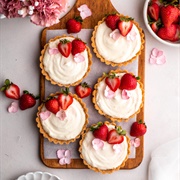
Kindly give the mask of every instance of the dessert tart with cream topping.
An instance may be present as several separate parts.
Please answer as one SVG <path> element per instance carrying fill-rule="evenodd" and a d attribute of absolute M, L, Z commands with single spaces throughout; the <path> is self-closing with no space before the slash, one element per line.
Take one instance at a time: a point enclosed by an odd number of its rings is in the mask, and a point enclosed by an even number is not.
<path fill-rule="evenodd" d="M 98 110 L 99 114 L 103 115 L 113 121 L 127 121 L 132 117 L 138 113 L 143 106 L 144 96 L 143 84 L 139 81 L 139 77 L 135 77 L 133 74 L 126 71 L 116 70 L 112 70 L 107 74 L 103 74 L 103 76 L 99 78 L 97 83 L 95 84 L 93 94 L 92 100 L 94 104 L 96 110 Z"/>
<path fill-rule="evenodd" d="M 100 21 L 98 23 L 95 27 L 91 38 L 93 50 L 98 58 L 103 62 L 107 64 L 107 65 L 116 66 L 120 66 L 129 64 L 139 56 L 144 46 L 144 35 L 142 30 L 139 26 L 137 22 L 135 22 L 133 18 L 128 17 L 121 14 L 112 14 L 105 17 Z"/>
<path fill-rule="evenodd" d="M 91 58 L 92 56 L 89 48 L 81 39 L 68 35 L 61 35 L 63 36 L 58 36 L 53 39 L 50 40 L 44 47 L 44 48 L 41 52 L 40 61 L 40 65 L 41 71 L 45 78 L 55 85 L 68 87 L 70 86 L 74 86 L 80 83 L 88 74 L 89 73 L 92 62 Z"/>

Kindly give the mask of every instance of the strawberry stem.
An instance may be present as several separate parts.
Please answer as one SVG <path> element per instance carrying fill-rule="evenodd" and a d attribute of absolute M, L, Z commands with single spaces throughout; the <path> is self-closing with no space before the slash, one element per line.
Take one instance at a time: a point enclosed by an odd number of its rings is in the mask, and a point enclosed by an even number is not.
<path fill-rule="evenodd" d="M 66 95 L 70 94 L 69 93 L 69 88 L 66 87 L 65 89 L 61 89 L 61 93 L 65 94 Z"/>
<path fill-rule="evenodd" d="M 125 135 L 124 136 L 126 135 L 126 131 L 122 129 L 122 127 L 121 126 L 117 126 L 116 129 L 117 133 L 121 135 Z"/>
<path fill-rule="evenodd" d="M 100 129 L 98 128 L 104 124 L 102 122 L 98 122 L 98 123 L 93 125 L 90 127 L 90 131 L 95 131 L 96 129 Z"/>

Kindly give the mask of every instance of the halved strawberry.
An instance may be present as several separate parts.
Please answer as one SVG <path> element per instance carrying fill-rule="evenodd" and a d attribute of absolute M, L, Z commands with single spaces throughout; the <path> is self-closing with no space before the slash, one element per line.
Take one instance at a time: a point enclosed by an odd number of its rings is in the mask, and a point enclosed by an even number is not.
<path fill-rule="evenodd" d="M 58 95 L 57 99 L 59 103 L 59 105 L 62 110 L 66 110 L 73 102 L 73 98 L 69 93 L 69 88 L 65 88 L 65 90 L 61 90 L 63 91 Z"/>
<path fill-rule="evenodd" d="M 123 89 L 127 90 L 131 90 L 135 89 L 137 85 L 137 81 L 139 78 L 140 77 L 135 77 L 135 76 L 129 73 L 127 73 L 123 75 L 121 79 L 120 89 L 123 90 Z"/>
<path fill-rule="evenodd" d="M 118 23 L 118 28 L 122 36 L 126 36 L 131 30 L 133 26 L 133 18 L 131 18 L 121 17 L 119 22 Z"/>
<path fill-rule="evenodd" d="M 93 133 L 94 137 L 95 137 L 104 141 L 106 141 L 107 140 L 108 128 L 105 123 L 104 125 L 102 122 L 98 122 L 97 124 L 93 125 L 92 125 L 90 129 L 92 129 L 90 130 L 94 132 Z"/>
<path fill-rule="evenodd" d="M 45 102 L 45 106 L 47 110 L 55 114 L 59 111 L 59 104 L 58 100 L 54 97 L 49 97 Z"/>
<path fill-rule="evenodd" d="M 105 20 L 106 24 L 110 29 L 111 27 L 111 30 L 115 30 L 117 27 L 117 22 L 119 21 L 120 17 L 118 15 L 114 14 L 110 15 L 108 15 Z"/>
<path fill-rule="evenodd" d="M 84 42 L 80 39 L 77 38 L 73 40 L 72 43 L 72 55 L 73 55 L 83 52 L 86 48 L 86 46 Z"/>
<path fill-rule="evenodd" d="M 159 19 L 160 9 L 159 5 L 156 3 L 151 3 L 148 7 L 148 14 L 153 20 L 157 21 Z"/>
<path fill-rule="evenodd" d="M 105 82 L 112 91 L 114 92 L 119 88 L 120 84 L 121 80 L 120 82 L 119 76 L 118 78 L 115 73 L 112 73 L 106 76 L 108 77 L 105 78 Z"/>
<path fill-rule="evenodd" d="M 62 40 L 61 39 L 58 45 L 58 49 L 61 54 L 65 57 L 67 58 L 70 54 L 72 49 L 72 44 L 69 40 L 65 39 Z"/>
<path fill-rule="evenodd" d="M 156 33 L 157 33 L 161 25 L 161 22 L 159 21 L 154 21 L 156 22 L 152 22 L 151 25 L 150 25 L 152 30 Z"/>
<path fill-rule="evenodd" d="M 9 81 L 11 80 L 7 79 L 6 79 L 3 86 L 2 86 L 0 90 L 4 92 L 5 96 L 12 99 L 16 99 L 16 100 L 20 98 L 20 91 L 19 87 L 15 84 Z"/>
<path fill-rule="evenodd" d="M 91 89 L 87 83 L 85 82 L 83 83 L 82 83 L 77 86 L 76 86 L 75 90 L 78 96 L 82 98 L 86 97 L 90 95 L 92 90 Z"/>
<path fill-rule="evenodd" d="M 110 144 L 119 144 L 123 142 L 124 140 L 124 135 L 126 135 L 126 131 L 125 130 L 121 130 L 123 129 L 119 126 L 117 127 L 115 128 L 117 129 L 113 129 L 108 132 L 107 138 L 107 142 Z"/>

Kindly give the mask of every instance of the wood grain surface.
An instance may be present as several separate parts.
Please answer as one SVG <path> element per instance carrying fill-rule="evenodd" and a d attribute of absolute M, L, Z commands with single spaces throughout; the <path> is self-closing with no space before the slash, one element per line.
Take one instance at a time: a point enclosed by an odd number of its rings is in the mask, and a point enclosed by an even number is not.
<path fill-rule="evenodd" d="M 92 13 L 92 16 L 87 18 L 83 21 L 82 28 L 85 29 L 93 29 L 94 27 L 98 22 L 100 20 L 107 14 L 117 12 L 111 3 L 110 0 L 77 0 L 75 4 L 69 13 L 68 13 L 61 19 L 59 23 L 47 28 L 46 28 L 42 31 L 41 40 L 41 48 L 43 48 L 46 43 L 46 33 L 48 30 L 65 29 L 66 29 L 65 25 L 68 19 L 72 18 L 75 16 L 79 15 L 79 11 L 76 9 L 83 4 L 87 4 L 87 6 L 91 9 Z M 43 163 L 48 167 L 55 168 L 76 169 L 86 169 L 87 167 L 80 158 L 78 159 L 73 159 L 71 160 L 71 164 L 67 165 L 60 165 L 58 159 L 46 159 L 44 156 L 44 138 L 40 133 L 40 157 Z M 135 158 L 129 158 L 126 162 L 125 166 L 121 169 L 131 169 L 136 167 L 139 166 L 143 159 L 144 153 L 144 136 L 140 137 L 141 143 L 141 144 L 136 150 Z M 144 84 L 145 61 L 145 46 L 140 56 L 139 55 L 138 64 L 138 74 L 141 78 L 141 82 Z M 40 75 L 40 100 L 42 101 L 45 97 L 45 78 L 41 73 Z M 144 117 L 144 107 L 143 107 L 140 112 L 137 116 L 137 120 L 142 119 L 143 121 Z"/>

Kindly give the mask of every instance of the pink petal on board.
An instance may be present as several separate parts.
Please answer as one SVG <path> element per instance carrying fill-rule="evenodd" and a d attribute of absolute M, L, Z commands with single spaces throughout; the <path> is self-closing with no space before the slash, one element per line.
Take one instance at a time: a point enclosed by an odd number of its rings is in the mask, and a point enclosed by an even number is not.
<path fill-rule="evenodd" d="M 77 8 L 80 13 L 81 18 L 84 19 L 87 17 L 91 16 L 92 14 L 91 10 L 90 10 L 86 4 L 81 5 L 79 8 Z"/>
<path fill-rule="evenodd" d="M 16 102 L 12 102 L 8 108 L 8 112 L 11 113 L 16 113 L 18 110 L 18 103 Z"/>
<path fill-rule="evenodd" d="M 118 29 L 116 29 L 110 33 L 110 37 L 115 40 L 118 40 L 121 35 Z"/>
<path fill-rule="evenodd" d="M 50 55 L 54 55 L 59 53 L 59 52 L 58 48 L 49 48 L 49 51 L 48 51 Z"/>
<path fill-rule="evenodd" d="M 76 55 L 75 53 L 74 60 L 77 64 L 78 63 L 85 61 L 85 58 L 82 54 L 78 53 Z"/>
<path fill-rule="evenodd" d="M 122 99 L 126 100 L 130 98 L 130 92 L 124 89 L 124 90 L 121 91 L 121 95 Z"/>
<path fill-rule="evenodd" d="M 128 41 L 132 41 L 136 40 L 137 34 L 132 27 L 131 31 L 126 35 L 128 36 L 126 36 Z"/>
<path fill-rule="evenodd" d="M 63 149 L 59 149 L 57 152 L 57 156 L 59 159 L 64 157 L 65 150 Z"/>
<path fill-rule="evenodd" d="M 111 99 L 115 96 L 115 92 L 113 92 L 107 85 L 104 91 L 104 96 L 109 99 Z"/>
<path fill-rule="evenodd" d="M 51 114 L 51 112 L 49 111 L 44 111 L 40 113 L 40 117 L 42 120 L 46 120 Z"/>
<path fill-rule="evenodd" d="M 166 58 L 163 52 L 163 51 L 156 49 L 158 48 L 153 48 L 153 50 L 151 52 L 149 60 L 150 64 L 154 64 L 161 65 L 165 63 L 166 63 Z"/>
<path fill-rule="evenodd" d="M 156 61 L 156 64 L 161 65 L 166 63 L 166 59 L 164 55 L 163 55 L 159 57 L 158 57 Z"/>
<path fill-rule="evenodd" d="M 97 138 L 95 138 L 94 140 L 93 138 L 92 144 L 94 149 L 97 150 L 102 149 L 104 145 L 104 142 L 101 140 Z"/>
<path fill-rule="evenodd" d="M 157 57 L 158 53 L 159 50 L 157 48 L 153 48 L 152 52 L 150 53 L 154 56 Z"/>
<path fill-rule="evenodd" d="M 59 162 L 60 165 L 65 165 L 66 163 L 66 158 L 64 157 L 60 159 Z"/>
<path fill-rule="evenodd" d="M 163 51 L 158 51 L 157 56 L 158 57 L 162 56 L 163 55 Z"/>
<path fill-rule="evenodd" d="M 133 138 L 135 139 L 131 139 L 130 142 L 131 146 L 134 146 L 135 148 L 140 146 L 140 139 L 138 138 Z"/>

